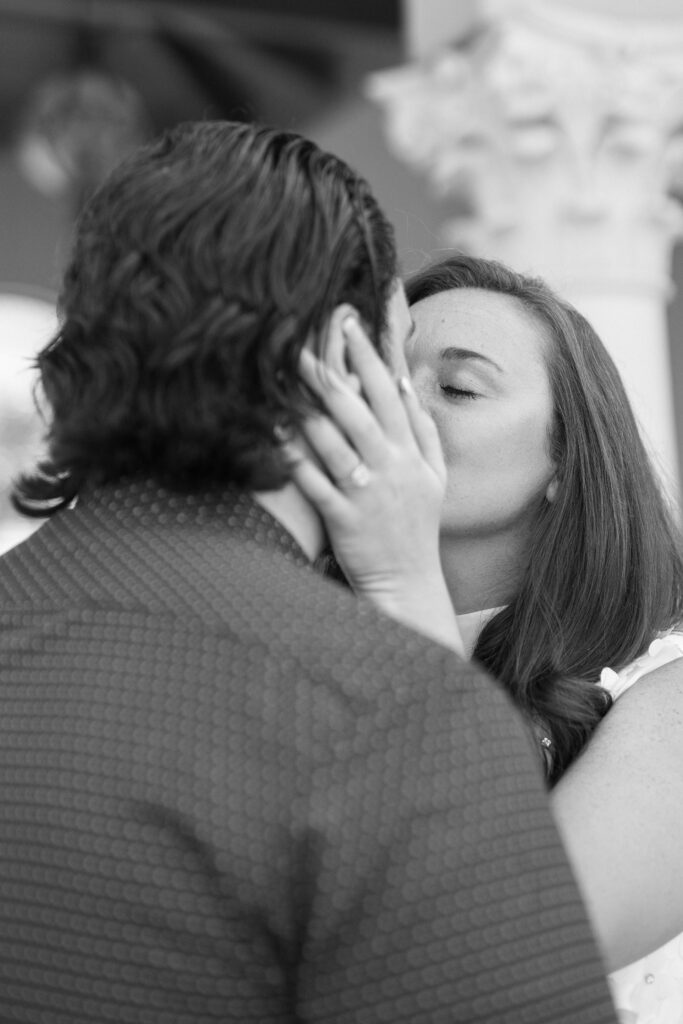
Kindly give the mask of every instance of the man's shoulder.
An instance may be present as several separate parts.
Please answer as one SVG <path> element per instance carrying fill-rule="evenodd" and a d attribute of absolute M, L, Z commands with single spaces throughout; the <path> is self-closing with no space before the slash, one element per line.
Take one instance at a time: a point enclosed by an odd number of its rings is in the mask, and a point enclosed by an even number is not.
<path fill-rule="evenodd" d="M 482 674 L 450 652 L 380 613 L 370 602 L 357 598 L 347 587 L 318 573 L 270 522 L 248 514 L 235 530 L 228 515 L 201 512 L 192 517 L 193 506 L 149 501 L 139 516 L 123 502 L 122 509 L 80 509 L 62 514 L 0 562 L 0 595 L 6 612 L 29 613 L 33 637 L 61 630 L 77 633 L 83 646 L 107 636 L 107 644 L 135 650 L 141 669 L 163 660 L 163 643 L 184 652 L 192 661 L 202 647 L 220 674 L 240 672 L 252 677 L 265 672 L 310 685 L 332 687 L 371 703 L 384 691 L 388 700 L 398 692 L 435 687 L 447 691 L 476 688 Z"/>
<path fill-rule="evenodd" d="M 307 650 L 324 659 L 326 651 L 329 664 L 351 661 L 384 669 L 387 661 L 398 657 L 397 672 L 411 664 L 419 666 L 425 676 L 433 669 L 447 668 L 449 673 L 477 673 L 478 669 L 461 661 L 453 652 L 386 615 L 369 600 L 355 595 L 348 587 L 318 572 L 310 566 L 303 566 L 263 552 L 248 561 L 249 569 L 245 575 L 238 571 L 231 580 L 231 597 L 241 615 L 248 606 L 251 623 L 259 620 L 266 635 L 276 644 L 289 645 L 301 652 Z M 235 558 L 235 567 L 241 559 Z"/>

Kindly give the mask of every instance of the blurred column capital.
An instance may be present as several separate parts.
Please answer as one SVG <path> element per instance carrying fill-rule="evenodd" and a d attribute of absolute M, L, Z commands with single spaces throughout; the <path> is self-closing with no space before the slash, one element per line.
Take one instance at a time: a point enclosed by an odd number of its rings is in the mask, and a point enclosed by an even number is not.
<path fill-rule="evenodd" d="M 683 24 L 630 21 L 563 8 L 544 1 L 499 6 L 499 13 L 468 27 L 468 35 L 419 62 L 371 76 L 368 92 L 385 109 L 388 144 L 399 157 L 424 173 L 437 195 L 467 200 L 473 215 L 446 226 L 446 236 L 517 265 L 540 264 L 545 275 L 565 285 L 592 284 L 606 276 L 616 286 L 668 290 L 671 241 L 683 232 L 683 213 L 674 195 L 683 191 Z M 585 238 L 590 233 L 592 259 L 586 259 Z"/>

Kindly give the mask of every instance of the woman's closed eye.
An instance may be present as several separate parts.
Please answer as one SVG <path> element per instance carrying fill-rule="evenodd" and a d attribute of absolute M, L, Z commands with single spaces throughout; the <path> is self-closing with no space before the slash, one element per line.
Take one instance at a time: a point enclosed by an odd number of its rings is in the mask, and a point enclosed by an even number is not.
<path fill-rule="evenodd" d="M 473 391 L 468 389 L 446 384 L 440 384 L 440 389 L 447 397 L 452 398 L 472 400 L 480 397 L 479 393 Z"/>

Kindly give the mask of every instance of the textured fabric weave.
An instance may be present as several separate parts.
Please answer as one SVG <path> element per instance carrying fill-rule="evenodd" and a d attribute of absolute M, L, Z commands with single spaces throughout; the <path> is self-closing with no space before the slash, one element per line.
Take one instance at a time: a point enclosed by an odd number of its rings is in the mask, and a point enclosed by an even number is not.
<path fill-rule="evenodd" d="M 143 484 L 102 490 L 58 515 L 0 561 L 0 1020 L 36 1024 L 160 1024 L 308 1022 L 481 1022 L 594 1024 L 615 1021 L 602 971 L 570 870 L 549 815 L 535 756 L 507 697 L 474 667 L 383 617 L 371 606 L 315 573 L 289 535 L 248 497 L 174 497 Z"/>

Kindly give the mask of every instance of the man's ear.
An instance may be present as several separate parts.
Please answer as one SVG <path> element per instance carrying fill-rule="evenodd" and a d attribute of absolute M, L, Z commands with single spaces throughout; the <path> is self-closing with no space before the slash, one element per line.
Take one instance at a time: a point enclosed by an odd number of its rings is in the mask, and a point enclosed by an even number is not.
<path fill-rule="evenodd" d="M 360 393 L 360 382 L 357 376 L 350 367 L 347 355 L 347 339 L 345 331 L 345 324 L 348 318 L 360 322 L 359 312 L 351 305 L 347 303 L 342 303 L 333 310 L 322 333 L 320 352 L 321 361 L 356 391 Z"/>

